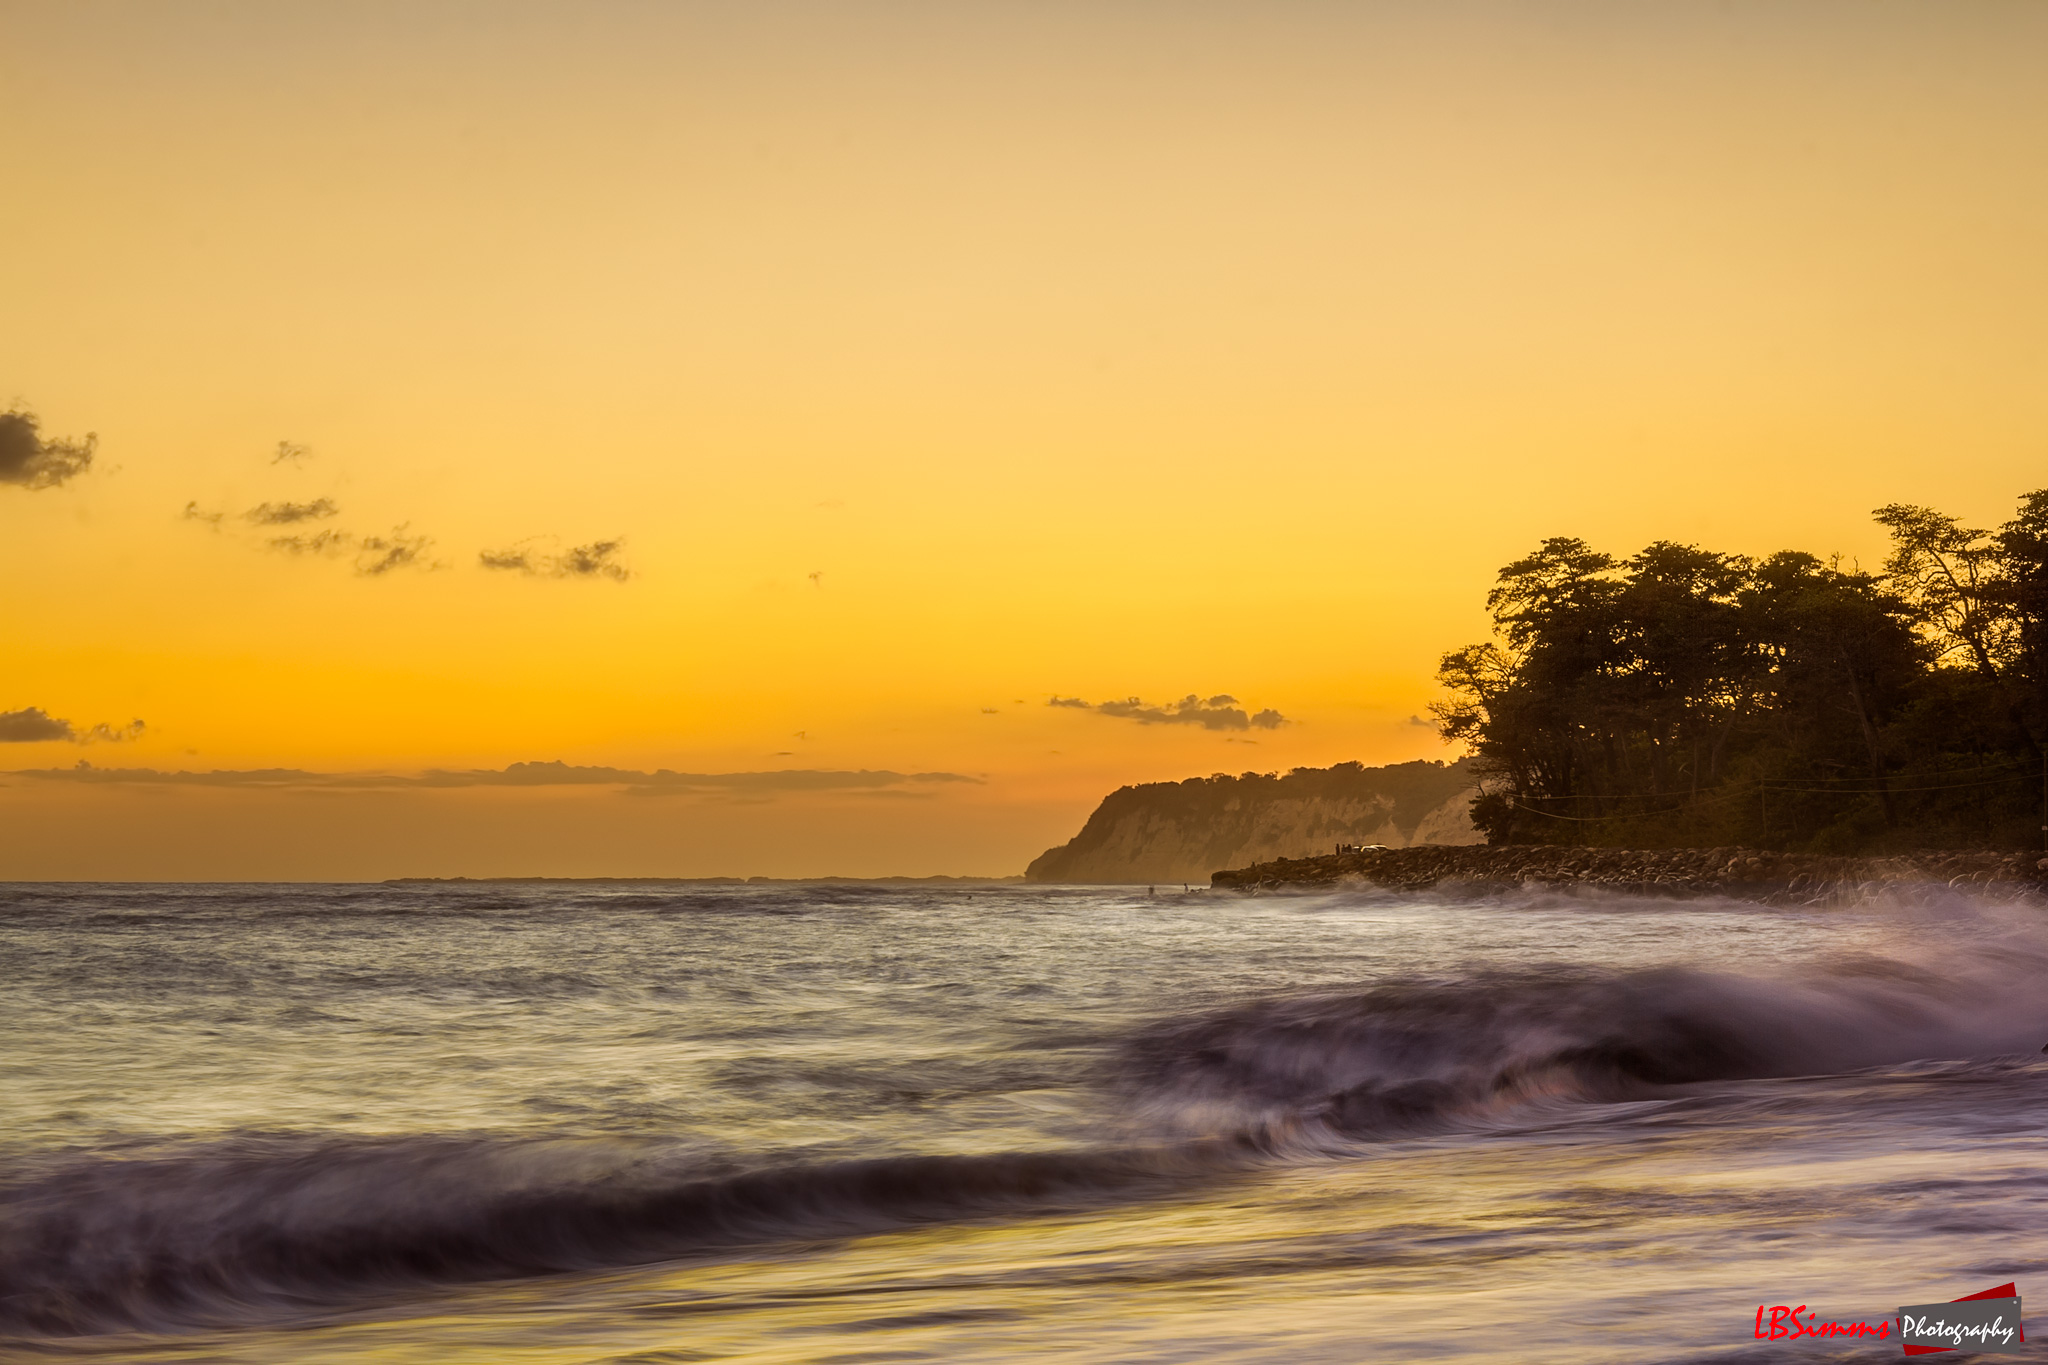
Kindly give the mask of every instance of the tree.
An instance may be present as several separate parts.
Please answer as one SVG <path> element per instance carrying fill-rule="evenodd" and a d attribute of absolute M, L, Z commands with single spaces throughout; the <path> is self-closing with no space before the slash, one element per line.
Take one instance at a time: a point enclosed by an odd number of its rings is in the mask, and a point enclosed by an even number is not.
<path fill-rule="evenodd" d="M 1998 678 L 2014 647 L 2009 620 L 1997 608 L 1998 547 L 1983 530 L 1963 527 L 1957 519 L 1930 509 L 1904 504 L 1889 504 L 1874 511 L 1873 518 L 1892 532 L 1894 547 L 1884 569 L 1892 588 L 1911 606 L 1924 631 L 1937 645 L 1942 658 L 1963 654 L 1987 677 Z"/>
<path fill-rule="evenodd" d="M 2017 517 L 1992 534 L 1931 509 L 1893 503 L 1875 513 L 1895 542 L 1881 575 L 1851 571 L 1803 552 L 1783 551 L 1760 561 L 1662 540 L 1620 560 L 1576 538 L 1554 537 L 1501 570 L 1487 596 L 1495 639 L 1444 654 L 1437 674 L 1448 695 L 1432 708 L 1445 739 L 1469 745 L 1487 782 L 1473 819 L 1491 840 L 1656 844 L 1754 841 L 1839 850 L 1963 841 L 2006 846 L 2032 832 L 2022 771 L 2048 740 L 2048 489 L 2024 497 Z"/>
<path fill-rule="evenodd" d="M 1997 600 L 2007 617 L 2011 649 L 2008 679 L 2024 700 L 2020 724 L 2038 749 L 2048 747 L 2048 488 L 2028 493 L 2022 500 L 2018 515 L 2002 527 L 1995 540 L 1998 561 Z"/>
<path fill-rule="evenodd" d="M 1822 751 L 1840 748 L 1839 738 L 1829 743 L 1832 717 L 1851 718 L 1889 829 L 1897 827 L 1897 813 L 1887 781 L 1888 758 L 1881 731 L 1926 666 L 1931 652 L 1915 635 L 1913 609 L 1872 575 L 1843 572 L 1801 552 L 1780 552 L 1759 565 L 1747 590 L 1748 627 L 1770 658 L 1774 708 L 1795 719 L 1808 744 Z"/>

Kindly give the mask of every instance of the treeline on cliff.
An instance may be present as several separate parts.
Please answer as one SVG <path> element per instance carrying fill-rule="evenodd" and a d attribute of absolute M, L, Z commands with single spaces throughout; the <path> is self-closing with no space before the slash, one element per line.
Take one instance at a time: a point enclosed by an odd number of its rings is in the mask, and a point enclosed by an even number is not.
<path fill-rule="evenodd" d="M 1444 655 L 1438 677 L 1451 695 L 1434 708 L 1444 737 L 1470 746 L 1486 783 L 1473 819 L 1491 842 L 1622 846 L 1743 845 L 1834 854 L 1924 848 L 2039 848 L 2048 744 L 2048 488 L 2024 496 L 2014 518 L 1995 529 L 1971 528 L 1936 510 L 1894 503 L 1873 514 L 1892 536 L 1892 554 L 1875 574 L 1792 550 L 1756 559 L 1661 541 L 1620 560 L 1573 538 L 1554 538 L 1503 569 L 1487 599 L 1497 638 Z"/>

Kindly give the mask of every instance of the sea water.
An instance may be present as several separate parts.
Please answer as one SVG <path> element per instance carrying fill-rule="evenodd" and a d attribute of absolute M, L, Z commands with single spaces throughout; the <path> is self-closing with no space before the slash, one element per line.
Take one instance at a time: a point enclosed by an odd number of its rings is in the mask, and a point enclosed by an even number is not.
<path fill-rule="evenodd" d="M 0 1357 L 28 1360 L 284 1362 L 1481 1361 L 1815 1361 L 1890 1358 L 1895 1342 L 1788 1335 L 1787 1320 L 1881 1324 L 1898 1308 L 2048 1276 L 2048 908 L 1930 888 L 1891 902 L 1813 910 L 1555 892 L 1230 896 L 1165 888 L 550 884 L 298 885 L 11 885 L 0 899 Z"/>

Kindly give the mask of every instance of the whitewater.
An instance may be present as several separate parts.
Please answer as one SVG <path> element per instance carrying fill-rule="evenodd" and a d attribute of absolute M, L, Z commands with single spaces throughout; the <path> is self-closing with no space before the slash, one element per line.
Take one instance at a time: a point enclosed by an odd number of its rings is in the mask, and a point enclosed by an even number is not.
<path fill-rule="evenodd" d="M 1797 908 L 1564 889 L 1242 896 L 1142 887 L 534 884 L 0 885 L 0 1358 L 25 1361 L 358 1362 L 1366 1361 L 1803 1362 L 1890 1358 L 1896 1343 L 1757 1339 L 1769 1305 L 1802 1305 L 1846 1323 L 2015 1282 L 2024 1297 L 2048 1260 L 2048 904 L 1928 885 L 1857 904 Z"/>

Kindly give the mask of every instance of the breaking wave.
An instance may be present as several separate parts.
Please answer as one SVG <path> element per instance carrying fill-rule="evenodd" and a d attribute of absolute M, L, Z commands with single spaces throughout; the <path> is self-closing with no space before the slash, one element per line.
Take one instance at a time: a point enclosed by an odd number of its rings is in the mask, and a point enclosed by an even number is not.
<path fill-rule="evenodd" d="M 689 1160 L 613 1144 L 413 1137 L 382 1141 L 240 1140 L 155 1158 L 81 1161 L 0 1193 L 0 1332 L 63 1335 L 182 1327 L 271 1317 L 342 1300 L 417 1287 L 657 1262 L 739 1247 L 840 1238 L 971 1217 L 1081 1206 L 1177 1188 L 1234 1158 L 1227 1145 L 1191 1143 L 1166 1148 L 890 1158 L 720 1172 L 691 1171 Z"/>
<path fill-rule="evenodd" d="M 1267 998 L 1149 1025 L 1109 1050 L 1105 1080 L 1124 1108 L 1127 1139 L 1095 1148 L 804 1163 L 716 1163 L 672 1145 L 466 1137 L 246 1137 L 127 1155 L 78 1156 L 17 1174 L 0 1192 L 0 1333 L 66 1335 L 251 1321 L 437 1285 L 658 1262 L 743 1248 L 820 1241 L 969 1218 L 1019 1215 L 1164 1196 L 1293 1160 L 1363 1155 L 1379 1139 L 1518 1121 L 1547 1109 L 1653 1097 L 1700 1083 L 1829 1074 L 1929 1058 L 1978 1058 L 2037 1049 L 2048 1010 L 2039 964 L 2012 961 L 1944 973 L 1881 962 L 1787 980 L 1673 969 L 1642 972 L 1528 971 L 1384 984 L 1365 991 Z"/>
<path fill-rule="evenodd" d="M 1645 1099 L 1698 1083 L 1833 1074 L 1929 1058 L 1977 1058 L 2036 1050 L 2048 1030 L 2048 980 L 2036 962 L 2009 959 L 1938 973 L 1884 961 L 1853 963 L 1795 980 L 1676 968 L 1612 974 L 1571 969 L 1470 974 L 1453 980 L 1395 982 L 1357 993 L 1329 993 L 1260 1000 L 1190 1019 L 1161 1022 L 1128 1042 L 1118 1063 L 1119 1078 L 1151 1121 L 1196 1131 L 1218 1125 L 1306 1129 L 1310 1136 L 1359 1139 L 1508 1119 L 1531 1106 Z"/>

